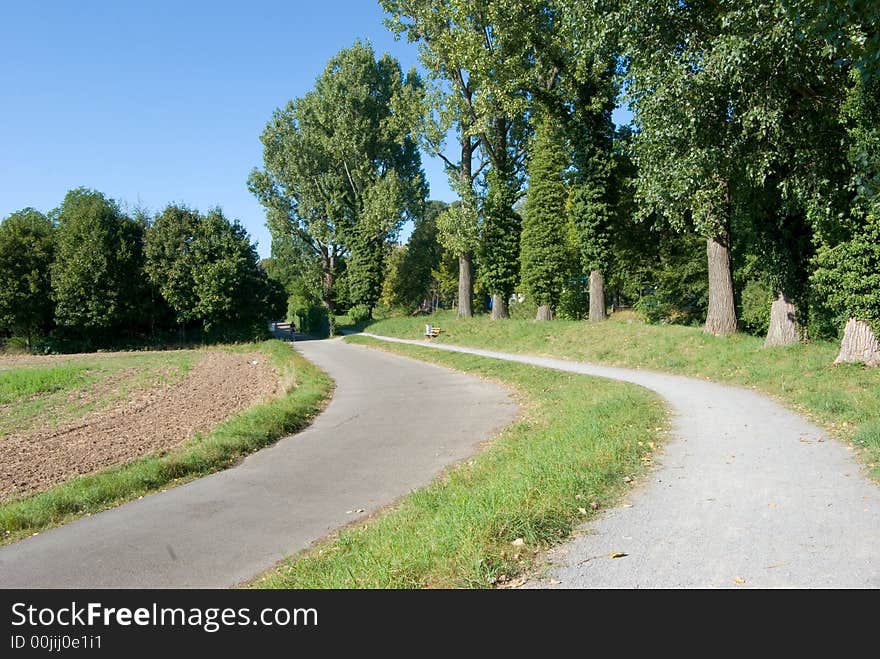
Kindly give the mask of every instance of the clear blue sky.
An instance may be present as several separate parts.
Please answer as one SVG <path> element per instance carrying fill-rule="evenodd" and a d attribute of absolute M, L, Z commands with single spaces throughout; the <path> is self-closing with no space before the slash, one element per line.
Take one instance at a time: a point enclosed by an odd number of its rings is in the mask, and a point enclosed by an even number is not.
<path fill-rule="evenodd" d="M 375 0 L 238 2 L 198 2 L 154 0 L 147 2 L 42 0 L 38 2 L 4 2 L 0 8 L 0 188 L 0 218 L 29 205 L 45 212 L 58 206 L 67 190 L 79 186 L 94 188 L 129 206 L 140 205 L 156 212 L 173 200 L 204 210 L 219 204 L 228 216 L 239 219 L 259 245 L 261 257 L 269 254 L 270 240 L 261 207 L 246 189 L 247 175 L 263 161 L 259 136 L 274 108 L 308 91 L 332 54 L 360 39 L 370 40 L 377 52 L 390 52 L 407 68 L 416 64 L 416 47 L 395 41 L 383 24 L 383 13 Z M 434 199 L 454 199 L 438 159 L 425 158 L 424 165 Z"/>

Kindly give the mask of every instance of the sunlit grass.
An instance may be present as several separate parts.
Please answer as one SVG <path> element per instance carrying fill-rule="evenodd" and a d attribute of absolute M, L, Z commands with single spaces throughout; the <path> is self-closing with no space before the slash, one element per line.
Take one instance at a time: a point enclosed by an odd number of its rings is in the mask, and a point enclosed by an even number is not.
<path fill-rule="evenodd" d="M 639 321 L 630 314 L 602 323 L 568 321 L 538 322 L 526 320 L 492 321 L 485 316 L 459 320 L 452 312 L 443 312 L 431 318 L 445 330 L 436 341 L 502 351 L 542 355 L 621 366 L 672 372 L 753 388 L 771 395 L 847 440 L 864 435 L 870 439 L 857 441 L 873 477 L 880 479 L 880 448 L 866 449 L 880 443 L 872 441 L 872 428 L 880 426 L 880 369 L 853 364 L 832 365 L 839 345 L 828 342 L 816 342 L 786 347 L 764 349 L 762 339 L 745 334 L 723 337 L 708 336 L 699 328 L 669 325 L 650 325 Z M 397 317 L 374 322 L 366 330 L 377 334 L 414 339 L 422 339 L 425 318 Z"/>
<path fill-rule="evenodd" d="M 361 337 L 349 337 L 353 341 L 434 362 L 505 383 L 516 390 L 522 412 L 520 419 L 497 436 L 485 451 L 451 469 L 429 485 L 403 498 L 399 503 L 364 526 L 351 527 L 258 579 L 253 586 L 271 588 L 368 588 L 487 587 L 508 582 L 531 567 L 537 552 L 570 536 L 572 528 L 612 502 L 629 486 L 623 479 L 643 472 L 666 422 L 666 410 L 653 394 L 637 386 L 467 355 L 433 351 L 412 346 L 385 344 Z"/>

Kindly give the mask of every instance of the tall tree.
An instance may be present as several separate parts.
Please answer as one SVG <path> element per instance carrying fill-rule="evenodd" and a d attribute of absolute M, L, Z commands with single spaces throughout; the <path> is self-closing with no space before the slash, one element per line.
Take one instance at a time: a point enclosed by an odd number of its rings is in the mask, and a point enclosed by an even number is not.
<path fill-rule="evenodd" d="M 310 253 L 321 269 L 324 301 L 331 313 L 335 306 L 335 285 L 344 260 L 355 247 L 355 271 L 363 272 L 366 289 L 358 294 L 368 307 L 378 295 L 381 279 L 372 275 L 382 270 L 385 250 L 377 248 L 393 238 L 405 220 L 418 214 L 427 192 L 415 132 L 421 108 L 421 83 L 414 71 L 404 75 L 398 62 L 387 54 L 377 60 L 370 45 L 358 43 L 333 57 L 311 92 L 275 112 L 261 137 L 264 147 L 264 169 L 252 171 L 248 185 L 267 210 L 267 222 L 274 240 L 295 240 L 302 248 L 291 253 Z"/>
<path fill-rule="evenodd" d="M 26 208 L 7 217 L 0 225 L 0 330 L 26 338 L 28 349 L 32 346 L 33 337 L 48 330 L 52 321 L 54 310 L 51 294 L 50 271 L 54 256 L 54 226 L 46 216 L 32 208 Z"/>
<path fill-rule="evenodd" d="M 834 99 L 839 96 L 839 72 L 815 39 L 806 38 L 778 0 L 745 0 L 731 4 L 708 1 L 682 3 L 671 0 L 631 1 L 624 3 L 623 23 L 629 66 L 626 88 L 640 129 L 635 142 L 640 169 L 639 188 L 646 212 L 657 211 L 682 230 L 691 227 L 706 238 L 709 279 L 709 303 L 705 331 L 723 336 L 736 330 L 730 247 L 734 215 L 756 188 L 771 178 L 777 182 L 777 194 L 784 200 L 803 191 L 822 178 L 812 166 L 825 160 L 821 150 L 828 145 L 827 117 L 834 115 Z"/>
<path fill-rule="evenodd" d="M 567 190 L 563 176 L 568 162 L 558 129 L 552 119 L 544 118 L 538 125 L 528 162 L 529 185 L 526 197 L 521 238 L 521 269 L 522 282 L 527 294 L 533 298 L 538 307 L 536 320 L 551 320 L 564 284 L 566 253 L 563 247 L 565 241 L 566 209 Z"/>
<path fill-rule="evenodd" d="M 444 161 L 452 186 L 460 196 L 461 204 L 439 223 L 441 238 L 447 247 L 455 250 L 459 259 L 458 315 L 465 317 L 473 315 L 474 258 L 478 251 L 491 271 L 484 281 L 496 297 L 503 297 L 517 264 L 506 244 L 479 240 L 479 211 L 488 212 L 489 229 L 492 234 L 500 227 L 516 228 L 513 204 L 503 209 L 498 203 L 511 197 L 506 189 L 519 187 L 517 173 L 524 153 L 517 143 L 523 136 L 523 91 L 518 83 L 527 64 L 522 20 L 510 20 L 511 15 L 523 8 L 504 0 L 489 0 L 477 3 L 466 0 L 380 0 L 389 17 L 387 25 L 398 35 L 406 35 L 408 40 L 419 44 L 420 59 L 435 83 L 429 94 L 422 134 L 426 147 Z M 482 210 L 475 185 L 480 174 L 490 162 L 499 169 L 489 180 L 493 199 Z M 455 129 L 460 155 L 456 160 L 448 157 L 445 151 L 446 134 Z M 499 313 L 507 305 L 494 305 Z"/>
<path fill-rule="evenodd" d="M 129 324 L 138 319 L 144 279 L 139 274 L 143 266 L 142 226 L 126 216 L 115 202 L 96 191 L 80 188 L 67 193 L 58 211 L 56 258 L 52 270 L 53 295 L 56 302 L 56 323 L 90 340 L 108 339 L 112 332 L 124 331 Z"/>

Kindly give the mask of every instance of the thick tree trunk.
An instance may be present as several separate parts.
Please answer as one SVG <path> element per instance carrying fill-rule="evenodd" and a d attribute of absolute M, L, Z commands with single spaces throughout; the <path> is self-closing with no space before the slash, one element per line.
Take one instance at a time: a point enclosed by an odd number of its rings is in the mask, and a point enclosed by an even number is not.
<path fill-rule="evenodd" d="M 536 316 L 536 320 L 541 321 L 548 321 L 553 320 L 553 314 L 551 308 L 549 304 L 545 304 L 538 307 Z"/>
<path fill-rule="evenodd" d="M 709 282 L 709 296 L 707 317 L 704 328 L 705 332 L 718 336 L 725 336 L 736 332 L 737 326 L 729 250 L 729 232 L 725 232 L 720 236 L 707 238 L 707 251 Z"/>
<path fill-rule="evenodd" d="M 492 304 L 491 319 L 494 320 L 505 319 L 509 318 L 509 311 L 506 296 L 499 294 L 493 294 L 492 299 Z"/>
<path fill-rule="evenodd" d="M 473 278 L 472 257 L 470 253 L 459 255 L 458 317 L 472 317 Z"/>
<path fill-rule="evenodd" d="M 880 366 L 880 344 L 871 327 L 867 322 L 853 318 L 850 318 L 846 325 L 839 355 L 835 360 L 835 364 L 846 362 L 859 362 L 871 366 Z"/>
<path fill-rule="evenodd" d="M 777 300 L 772 303 L 770 321 L 764 347 L 792 345 L 798 343 L 800 334 L 797 316 L 796 307 L 784 293 L 780 292 Z"/>
<path fill-rule="evenodd" d="M 593 322 L 606 320 L 605 293 L 605 283 L 603 275 L 600 270 L 594 270 L 590 272 L 589 285 L 589 320 Z"/>

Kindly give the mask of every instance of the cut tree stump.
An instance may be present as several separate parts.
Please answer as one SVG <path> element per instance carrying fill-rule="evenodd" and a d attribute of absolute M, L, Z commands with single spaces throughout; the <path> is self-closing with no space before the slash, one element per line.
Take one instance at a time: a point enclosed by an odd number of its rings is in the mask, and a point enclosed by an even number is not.
<path fill-rule="evenodd" d="M 863 363 L 870 366 L 880 366 L 880 345 L 869 323 L 851 317 L 845 327 L 844 335 L 841 344 L 841 350 L 834 362 L 835 364 L 849 362 Z"/>
<path fill-rule="evenodd" d="M 548 321 L 553 320 L 553 314 L 550 305 L 540 305 L 537 310 L 536 320 L 541 321 Z"/>
<path fill-rule="evenodd" d="M 770 322 L 764 347 L 793 345 L 799 342 L 799 326 L 797 321 L 796 306 L 781 292 L 778 298 L 772 304 Z"/>

